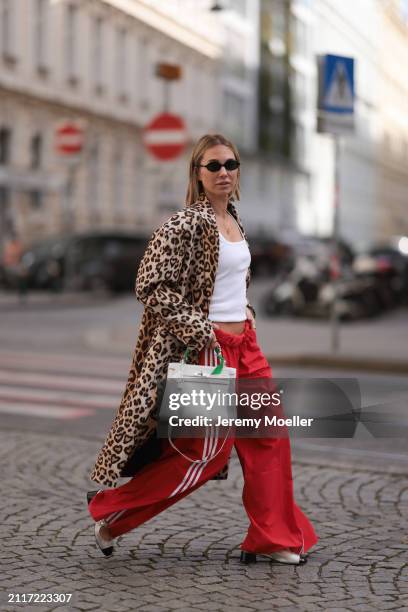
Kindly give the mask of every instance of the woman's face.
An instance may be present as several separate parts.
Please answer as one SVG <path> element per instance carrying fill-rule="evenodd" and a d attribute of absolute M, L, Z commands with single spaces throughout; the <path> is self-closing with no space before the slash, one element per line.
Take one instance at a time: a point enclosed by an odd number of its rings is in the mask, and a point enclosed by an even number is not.
<path fill-rule="evenodd" d="M 231 149 L 224 145 L 216 145 L 206 150 L 201 161 L 198 176 L 202 182 L 205 192 L 209 197 L 213 196 L 217 197 L 230 195 L 234 191 L 238 178 L 238 170 L 227 171 L 223 165 L 218 171 L 214 172 L 209 171 L 206 167 L 203 167 L 211 161 L 217 161 L 222 164 L 231 159 L 235 159 L 235 155 Z"/>

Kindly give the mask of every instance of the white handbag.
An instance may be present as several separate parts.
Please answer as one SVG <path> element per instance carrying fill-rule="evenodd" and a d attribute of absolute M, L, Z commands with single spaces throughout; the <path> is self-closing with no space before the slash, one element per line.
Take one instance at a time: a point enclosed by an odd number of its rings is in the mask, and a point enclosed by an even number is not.
<path fill-rule="evenodd" d="M 169 417 L 176 414 L 180 419 L 207 416 L 212 420 L 220 418 L 228 418 L 228 422 L 236 416 L 236 369 L 226 366 L 221 350 L 217 347 L 215 351 L 219 361 L 218 366 L 199 365 L 186 363 L 190 352 L 187 348 L 180 362 L 171 362 L 168 367 L 166 383 L 159 410 L 159 430 L 163 436 L 163 431 L 167 424 L 167 437 L 172 447 L 181 455 L 192 463 L 205 462 L 210 458 L 203 453 L 203 459 L 192 459 L 188 457 L 177 448 L 171 438 L 171 427 Z M 211 460 L 221 452 L 232 426 L 228 425 L 228 432 L 220 448 L 215 454 L 211 454 Z M 197 396 L 205 401 L 198 406 L 194 402 L 194 396 L 197 401 Z M 175 396 L 180 398 L 179 402 L 175 401 Z M 184 394 L 184 403 L 180 400 Z M 212 429 L 217 426 L 211 425 Z"/>

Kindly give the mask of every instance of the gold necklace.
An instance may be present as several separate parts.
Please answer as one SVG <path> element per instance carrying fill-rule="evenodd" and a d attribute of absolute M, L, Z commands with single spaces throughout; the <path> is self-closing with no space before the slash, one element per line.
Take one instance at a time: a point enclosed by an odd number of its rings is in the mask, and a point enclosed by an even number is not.
<path fill-rule="evenodd" d="M 222 222 L 223 228 L 223 229 L 228 237 L 229 237 L 232 230 L 230 223 L 227 223 L 226 219 L 231 217 L 230 216 L 227 212 L 227 216 L 226 215 L 225 219 L 220 217 Z"/>

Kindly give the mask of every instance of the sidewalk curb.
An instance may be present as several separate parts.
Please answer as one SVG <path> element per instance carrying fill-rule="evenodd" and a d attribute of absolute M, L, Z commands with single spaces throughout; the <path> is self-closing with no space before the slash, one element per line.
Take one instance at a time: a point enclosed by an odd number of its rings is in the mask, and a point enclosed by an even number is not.
<path fill-rule="evenodd" d="M 335 356 L 328 354 L 301 354 L 297 355 L 275 355 L 267 357 L 268 361 L 271 366 L 289 366 L 312 367 L 320 367 L 325 369 L 354 370 L 360 370 L 370 372 L 375 372 L 393 374 L 408 374 L 408 361 L 385 359 L 372 359 L 368 357 L 358 357 L 345 355 L 343 356 Z"/>
<path fill-rule="evenodd" d="M 25 296 L 21 297 L 17 295 L 11 294 L 0 293 L 0 310 L 28 310 L 51 307 L 58 308 L 64 307 L 68 308 L 75 307 L 82 307 L 85 305 L 96 305 L 101 301 L 96 293 L 81 291 L 83 292 L 73 292 L 65 293 L 59 292 L 51 293 L 31 292 Z"/>
<path fill-rule="evenodd" d="M 316 368 L 321 368 L 325 370 L 333 369 L 343 371 L 351 370 L 367 372 L 390 374 L 408 374 L 408 361 L 384 358 L 380 358 L 374 359 L 367 356 L 340 355 L 336 356 L 330 354 L 320 353 L 315 354 L 271 355 L 265 355 L 271 367 L 278 366 Z M 108 330 L 93 329 L 87 331 L 84 335 L 84 343 L 88 348 L 102 350 L 109 352 L 124 354 L 128 354 L 130 350 L 126 342 L 119 340 L 117 334 L 112 333 Z"/>

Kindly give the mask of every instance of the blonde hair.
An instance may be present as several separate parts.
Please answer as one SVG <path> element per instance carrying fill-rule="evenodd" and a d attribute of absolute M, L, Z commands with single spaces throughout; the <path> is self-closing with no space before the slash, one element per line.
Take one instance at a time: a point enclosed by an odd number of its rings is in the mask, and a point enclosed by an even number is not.
<path fill-rule="evenodd" d="M 236 161 L 240 161 L 239 153 L 235 145 L 221 134 L 206 134 L 201 137 L 194 146 L 191 156 L 189 168 L 189 182 L 186 197 L 186 206 L 188 206 L 205 196 L 204 189 L 202 183 L 198 178 L 199 166 L 207 149 L 217 145 L 223 145 L 229 148 L 233 151 Z M 232 200 L 239 200 L 240 196 L 240 168 L 238 168 L 238 175 L 236 185 L 231 195 Z"/>

